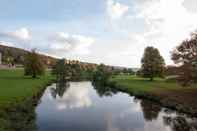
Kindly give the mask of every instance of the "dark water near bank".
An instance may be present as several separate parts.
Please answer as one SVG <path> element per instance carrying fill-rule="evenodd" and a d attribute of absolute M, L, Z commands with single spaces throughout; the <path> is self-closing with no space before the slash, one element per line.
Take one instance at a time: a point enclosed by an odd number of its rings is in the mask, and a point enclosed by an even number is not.
<path fill-rule="evenodd" d="M 37 131 L 197 131 L 197 119 L 188 117 L 166 109 L 159 106 L 149 101 L 136 99 L 124 93 L 113 91 L 108 88 L 100 87 L 93 87 L 90 82 L 71 82 L 64 85 L 54 84 L 47 88 L 35 110 L 36 110 L 34 122 L 35 122 L 35 127 Z"/>

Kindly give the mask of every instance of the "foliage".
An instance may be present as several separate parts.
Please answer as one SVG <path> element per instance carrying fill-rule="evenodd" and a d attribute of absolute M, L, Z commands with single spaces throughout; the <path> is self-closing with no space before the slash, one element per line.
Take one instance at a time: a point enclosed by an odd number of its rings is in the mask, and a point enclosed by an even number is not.
<path fill-rule="evenodd" d="M 190 39 L 188 39 L 184 40 L 181 44 L 174 49 L 172 53 L 172 59 L 175 63 L 176 64 L 180 65 L 179 69 L 180 69 L 179 73 L 177 74 L 181 77 L 179 77 L 179 82 L 184 86 L 190 85 L 189 84 L 193 81 L 191 80 L 196 80 L 197 76 L 196 77 L 197 69 L 197 32 L 192 34 Z"/>
<path fill-rule="evenodd" d="M 69 62 L 64 59 L 58 61 L 57 62 L 53 68 L 52 69 L 52 73 L 57 76 L 58 79 L 62 80 L 66 78 L 66 80 L 78 81 L 83 80 L 92 80 L 93 76 L 94 70 L 93 68 L 89 68 L 88 66 L 84 66 L 79 62 Z"/>
<path fill-rule="evenodd" d="M 157 48 L 151 47 L 147 47 L 145 50 L 143 57 L 141 61 L 142 64 L 141 71 L 143 77 L 150 78 L 151 82 L 154 78 L 155 77 L 163 77 L 165 67 L 165 63 L 163 58 L 160 54 Z"/>
<path fill-rule="evenodd" d="M 93 69 L 82 69 L 81 72 L 81 79 L 84 80 L 90 80 L 91 81 L 93 77 L 94 71 Z"/>
<path fill-rule="evenodd" d="M 75 64 L 71 64 L 69 65 L 71 70 L 70 69 L 71 73 L 71 79 L 77 81 L 82 79 L 82 70 L 79 64 L 80 63 L 73 63 Z"/>
<path fill-rule="evenodd" d="M 62 60 L 58 60 L 55 65 L 52 69 L 52 74 L 55 75 L 56 75 L 57 80 L 62 81 L 66 79 L 64 78 L 71 76 L 69 75 L 70 73 L 70 68 L 67 64 L 66 66 L 65 59 L 60 59 Z"/>
<path fill-rule="evenodd" d="M 93 79 L 92 77 L 93 81 L 94 82 L 98 82 L 96 81 L 100 82 L 101 85 L 106 85 L 111 75 L 111 73 L 107 67 L 103 64 L 101 64 L 97 66 L 96 70 L 93 75 Z"/>
<path fill-rule="evenodd" d="M 124 68 L 122 72 L 126 74 L 134 75 L 136 73 L 130 68 Z"/>
<path fill-rule="evenodd" d="M 45 71 L 45 67 L 40 57 L 36 52 L 35 50 L 31 50 L 33 51 L 28 53 L 27 54 L 25 58 L 25 62 L 24 65 L 25 75 L 30 75 L 33 77 L 31 78 L 36 78 L 38 74 L 39 75 L 43 75 Z"/>
<path fill-rule="evenodd" d="M 9 49 L 7 49 L 3 52 L 2 56 L 3 55 L 2 61 L 6 64 L 12 66 L 10 65 L 14 65 L 14 59 L 13 55 Z"/>

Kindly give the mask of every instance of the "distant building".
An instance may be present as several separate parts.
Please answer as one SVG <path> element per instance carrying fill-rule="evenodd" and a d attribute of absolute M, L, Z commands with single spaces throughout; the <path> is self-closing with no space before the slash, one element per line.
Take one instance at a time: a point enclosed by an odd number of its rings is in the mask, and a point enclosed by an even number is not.
<path fill-rule="evenodd" d="M 2 53 L 0 51 L 0 66 L 2 63 Z"/>

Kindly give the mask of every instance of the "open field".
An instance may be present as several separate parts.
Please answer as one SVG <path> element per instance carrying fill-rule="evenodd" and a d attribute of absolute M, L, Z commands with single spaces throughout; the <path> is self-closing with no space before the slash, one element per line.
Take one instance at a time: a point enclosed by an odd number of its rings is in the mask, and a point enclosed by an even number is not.
<path fill-rule="evenodd" d="M 24 100 L 30 98 L 34 96 L 39 92 L 46 87 L 46 85 L 50 83 L 52 80 L 52 76 L 51 76 L 48 71 L 45 75 L 35 79 L 30 78 L 32 77 L 27 77 L 22 74 L 24 74 L 22 69 L 15 69 L 9 70 L 5 69 L 1 69 L 0 72 L 0 107 L 4 107 L 15 104 Z"/>
<path fill-rule="evenodd" d="M 194 84 L 189 87 L 182 87 L 175 82 L 167 82 L 163 79 L 156 79 L 152 82 L 147 79 L 137 77 L 133 76 L 120 75 L 118 76 L 114 76 L 111 80 L 116 82 L 116 88 L 117 88 L 132 95 L 139 97 L 147 98 L 155 101 L 163 105 L 164 106 L 176 109 L 182 112 L 190 113 L 193 115 L 197 115 L 197 98 L 196 100 L 197 92 L 197 84 Z"/>

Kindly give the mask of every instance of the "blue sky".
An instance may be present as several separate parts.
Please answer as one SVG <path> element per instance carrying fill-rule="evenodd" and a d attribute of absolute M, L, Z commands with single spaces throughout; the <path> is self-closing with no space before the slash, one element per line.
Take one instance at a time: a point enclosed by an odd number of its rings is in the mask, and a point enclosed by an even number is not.
<path fill-rule="evenodd" d="M 158 48 L 165 59 L 167 64 L 172 64 L 170 57 L 170 51 L 183 40 L 188 37 L 191 32 L 197 29 L 197 9 L 193 5 L 197 4 L 196 0 L 124 0 L 53 0 L 0 0 L 0 6 L 1 10 L 0 15 L 0 40 L 1 44 L 27 49 L 37 48 L 38 51 L 49 55 L 71 59 L 75 59 L 89 62 L 110 64 L 111 65 L 135 67 L 139 67 L 145 46 L 154 46 Z"/>

